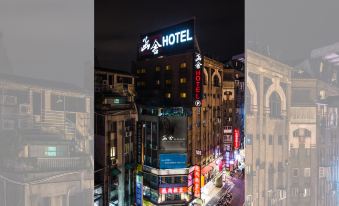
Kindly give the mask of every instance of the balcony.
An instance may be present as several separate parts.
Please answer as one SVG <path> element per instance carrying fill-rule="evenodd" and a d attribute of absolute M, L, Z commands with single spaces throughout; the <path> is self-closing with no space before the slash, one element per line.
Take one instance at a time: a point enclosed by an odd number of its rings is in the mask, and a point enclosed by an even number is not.
<path fill-rule="evenodd" d="M 81 169 L 88 168 L 88 165 L 90 162 L 89 158 L 83 157 L 65 157 L 45 158 L 41 158 L 37 157 L 39 158 L 22 158 L 15 160 L 12 159 L 4 160 L 4 168 L 8 169 L 9 171 L 20 172 L 42 172 L 59 171 L 63 171 L 76 170 Z"/>

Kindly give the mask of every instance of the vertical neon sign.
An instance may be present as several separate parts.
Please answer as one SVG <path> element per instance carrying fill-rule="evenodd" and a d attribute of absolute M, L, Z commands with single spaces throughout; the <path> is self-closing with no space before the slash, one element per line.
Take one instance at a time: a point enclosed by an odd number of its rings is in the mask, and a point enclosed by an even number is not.
<path fill-rule="evenodd" d="M 194 55 L 193 70 L 192 72 L 193 76 L 192 80 L 193 84 L 192 88 L 193 98 L 193 105 L 197 107 L 201 107 L 202 103 L 202 84 L 203 66 L 203 59 L 201 54 L 197 52 L 195 52 Z"/>
<path fill-rule="evenodd" d="M 234 130 L 234 139 L 233 146 L 234 144 L 234 149 L 239 149 L 240 147 L 240 143 L 239 130 L 240 129 L 236 128 Z"/>
<path fill-rule="evenodd" d="M 142 175 L 138 174 L 136 176 L 136 205 L 138 206 L 142 206 L 143 204 L 143 179 Z"/>
<path fill-rule="evenodd" d="M 194 195 L 195 197 L 200 198 L 201 192 L 201 185 L 200 183 L 201 179 L 200 175 L 201 176 L 200 166 L 195 166 L 194 170 L 193 175 Z"/>

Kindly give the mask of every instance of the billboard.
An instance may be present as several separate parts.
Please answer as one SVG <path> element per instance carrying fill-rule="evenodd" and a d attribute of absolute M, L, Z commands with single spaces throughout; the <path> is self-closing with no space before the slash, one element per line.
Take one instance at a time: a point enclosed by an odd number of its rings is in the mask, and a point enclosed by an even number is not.
<path fill-rule="evenodd" d="M 187 117 L 177 116 L 161 116 L 163 117 L 159 117 L 159 132 L 160 146 L 160 150 L 165 153 L 175 153 L 179 152 L 182 153 L 186 153 L 187 147 L 186 145 L 187 141 L 187 130 L 188 126 L 187 121 Z"/>
<path fill-rule="evenodd" d="M 185 154 L 160 154 L 159 157 L 159 168 L 162 169 L 173 169 L 186 168 L 187 155 Z"/>
<path fill-rule="evenodd" d="M 194 53 L 193 62 L 192 81 L 192 92 L 193 106 L 197 107 L 201 107 L 202 103 L 202 88 L 203 88 L 202 84 L 203 66 L 203 59 L 201 54 L 197 52 Z"/>
<path fill-rule="evenodd" d="M 195 39 L 194 32 L 194 19 L 192 19 L 187 21 L 153 32 L 145 34 L 140 36 L 138 44 L 138 59 L 152 58 L 165 55 L 169 55 L 186 52 L 194 50 L 194 43 Z"/>

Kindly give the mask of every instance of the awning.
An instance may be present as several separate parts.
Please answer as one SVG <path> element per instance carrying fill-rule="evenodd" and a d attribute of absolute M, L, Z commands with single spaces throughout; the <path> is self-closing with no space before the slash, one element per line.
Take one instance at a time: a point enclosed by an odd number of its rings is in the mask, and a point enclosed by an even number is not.
<path fill-rule="evenodd" d="M 114 168 L 111 170 L 111 174 L 112 176 L 116 176 L 120 174 L 121 172 L 119 169 L 115 168 Z"/>

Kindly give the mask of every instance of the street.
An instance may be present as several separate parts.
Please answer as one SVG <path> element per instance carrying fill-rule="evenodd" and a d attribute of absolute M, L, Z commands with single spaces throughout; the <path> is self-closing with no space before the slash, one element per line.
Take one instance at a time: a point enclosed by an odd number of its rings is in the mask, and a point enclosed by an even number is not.
<path fill-rule="evenodd" d="M 242 178 L 239 179 L 235 177 L 232 177 L 228 176 L 226 182 L 220 190 L 219 189 L 217 193 L 209 193 L 211 194 L 208 194 L 212 196 L 206 204 L 206 206 L 213 206 L 217 205 L 217 204 L 220 199 L 224 195 L 229 191 L 230 191 L 233 197 L 232 196 L 231 205 L 234 206 L 242 206 L 244 203 L 244 191 L 245 193 L 244 186 L 244 179 Z"/>

